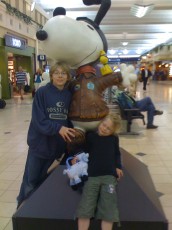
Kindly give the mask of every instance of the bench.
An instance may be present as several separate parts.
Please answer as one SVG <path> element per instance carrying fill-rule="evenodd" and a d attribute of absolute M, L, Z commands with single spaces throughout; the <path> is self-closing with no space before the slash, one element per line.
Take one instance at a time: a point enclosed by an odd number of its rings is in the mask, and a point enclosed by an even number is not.
<path fill-rule="evenodd" d="M 115 103 L 117 107 L 118 105 L 120 115 L 121 115 L 122 120 L 126 120 L 127 124 L 126 125 L 126 132 L 122 132 L 119 134 L 123 135 L 127 135 L 125 134 L 132 135 L 137 135 L 140 133 L 134 132 L 131 131 L 132 120 L 137 119 L 141 119 L 143 121 L 143 125 L 145 125 L 144 115 L 141 113 L 140 109 L 136 108 L 128 109 L 123 109 L 117 101 Z"/>

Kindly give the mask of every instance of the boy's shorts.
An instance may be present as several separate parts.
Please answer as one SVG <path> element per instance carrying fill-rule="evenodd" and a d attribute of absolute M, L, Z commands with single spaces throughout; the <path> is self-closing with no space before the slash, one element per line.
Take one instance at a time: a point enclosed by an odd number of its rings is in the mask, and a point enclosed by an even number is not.
<path fill-rule="evenodd" d="M 110 175 L 106 175 L 108 176 L 89 177 L 87 182 L 85 184 L 83 191 L 82 197 L 77 210 L 76 217 L 79 218 L 90 218 L 94 217 L 97 219 L 99 219 L 111 222 L 119 222 L 119 213 L 117 205 L 117 201 L 116 186 L 117 182 L 115 177 Z"/>

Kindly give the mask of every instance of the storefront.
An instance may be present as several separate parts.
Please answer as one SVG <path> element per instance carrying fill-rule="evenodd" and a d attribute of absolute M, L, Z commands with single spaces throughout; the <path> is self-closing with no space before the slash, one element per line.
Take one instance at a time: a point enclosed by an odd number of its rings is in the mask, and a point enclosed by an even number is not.
<path fill-rule="evenodd" d="M 12 94 L 11 90 L 15 84 L 15 72 L 18 71 L 18 66 L 22 66 L 24 70 L 30 74 L 31 80 L 30 78 L 31 88 L 33 84 L 33 74 L 35 70 L 36 61 L 35 58 L 35 48 L 27 46 L 27 39 L 15 36 L 11 34 L 7 34 L 3 37 L 5 38 L 0 38 L 0 68 L 2 91 L 2 97 L 3 99 L 7 99 L 11 98 Z"/>

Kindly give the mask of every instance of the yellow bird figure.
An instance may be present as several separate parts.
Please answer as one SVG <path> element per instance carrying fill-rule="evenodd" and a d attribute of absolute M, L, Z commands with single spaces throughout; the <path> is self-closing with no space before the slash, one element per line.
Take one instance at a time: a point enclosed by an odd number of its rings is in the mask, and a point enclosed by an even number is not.
<path fill-rule="evenodd" d="M 101 51 L 100 52 L 100 59 L 99 59 L 101 64 L 103 64 L 103 68 L 102 66 L 100 69 L 102 76 L 104 76 L 112 73 L 113 72 L 112 68 L 108 65 L 108 58 L 105 52 L 103 50 Z"/>

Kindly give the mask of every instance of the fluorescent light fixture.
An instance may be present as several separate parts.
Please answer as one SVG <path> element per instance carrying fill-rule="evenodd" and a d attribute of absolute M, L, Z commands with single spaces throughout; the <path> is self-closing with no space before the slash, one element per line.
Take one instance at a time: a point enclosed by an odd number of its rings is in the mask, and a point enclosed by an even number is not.
<path fill-rule="evenodd" d="M 35 4 L 36 4 L 34 0 L 31 5 L 31 10 L 32 12 L 35 8 Z"/>
<path fill-rule="evenodd" d="M 109 50 L 108 49 L 109 54 L 114 55 L 116 51 L 113 49 Z"/>
<path fill-rule="evenodd" d="M 137 54 L 141 54 L 142 53 L 141 49 L 137 49 L 136 52 Z"/>
<path fill-rule="evenodd" d="M 126 49 L 124 49 L 123 52 L 123 54 L 128 54 L 128 50 Z"/>
<path fill-rule="evenodd" d="M 127 46 L 128 44 L 128 42 L 122 42 L 120 43 L 124 46 Z"/>
<path fill-rule="evenodd" d="M 114 55 L 110 55 L 112 56 L 108 55 L 108 57 L 109 59 L 114 58 L 138 58 L 141 56 L 139 55 L 125 55 L 121 53 L 122 54 Z M 120 55 L 120 56 L 119 57 L 119 55 Z"/>
<path fill-rule="evenodd" d="M 144 5 L 135 4 L 133 5 L 132 6 L 130 11 L 131 15 L 132 15 L 140 18 L 146 15 L 152 11 L 154 7 L 154 4 Z"/>

